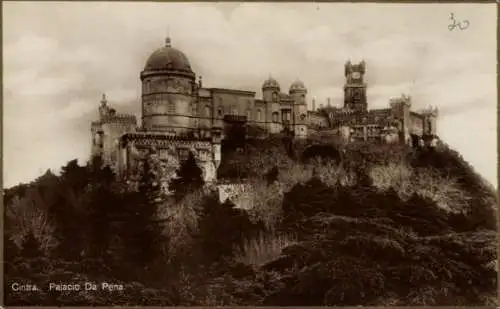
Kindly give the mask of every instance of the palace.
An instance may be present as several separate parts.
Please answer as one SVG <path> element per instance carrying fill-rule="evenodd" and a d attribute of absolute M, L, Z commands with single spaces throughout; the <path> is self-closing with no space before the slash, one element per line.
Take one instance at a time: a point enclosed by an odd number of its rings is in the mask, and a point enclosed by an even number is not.
<path fill-rule="evenodd" d="M 312 110 L 308 110 L 307 89 L 302 81 L 296 80 L 289 88 L 288 94 L 283 92 L 278 81 L 270 77 L 262 84 L 262 98 L 257 100 L 255 92 L 241 89 L 203 88 L 201 76 L 196 76 L 186 55 L 171 45 L 171 39 L 167 38 L 165 44 L 150 55 L 140 75 L 142 86 L 142 113 L 140 126 L 134 115 L 122 114 L 109 106 L 104 94 L 99 109 L 99 119 L 91 124 L 92 144 L 92 156 L 100 155 L 106 164 L 112 167 L 120 177 L 128 179 L 138 177 L 143 157 L 154 153 L 164 164 L 164 176 L 170 178 L 181 161 L 192 153 L 203 171 L 205 182 L 216 181 L 216 171 L 221 161 L 221 142 L 224 137 L 225 128 L 235 123 L 243 123 L 247 127 L 255 127 L 268 134 L 279 133 L 286 129 L 296 138 L 305 138 L 310 135 L 326 133 L 336 135 L 346 142 L 369 140 L 393 143 L 404 142 L 415 146 L 435 142 L 437 110 L 431 108 L 419 113 L 411 110 L 411 97 L 405 96 L 390 100 L 388 108 L 369 110 L 367 100 L 367 86 L 364 81 L 365 63 L 353 64 L 349 61 L 345 65 L 344 103 L 342 108 L 328 106 L 317 109 L 312 99 Z"/>

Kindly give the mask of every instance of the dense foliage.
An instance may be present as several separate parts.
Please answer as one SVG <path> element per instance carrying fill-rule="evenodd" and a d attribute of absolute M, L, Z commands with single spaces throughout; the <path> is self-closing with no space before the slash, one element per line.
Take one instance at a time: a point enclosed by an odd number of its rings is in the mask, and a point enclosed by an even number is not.
<path fill-rule="evenodd" d="M 85 166 L 79 166 L 76 160 L 68 162 L 59 176 L 48 172 L 31 183 L 5 190 L 5 293 L 7 305 L 290 305 L 300 306 L 343 305 L 496 305 L 496 196 L 494 190 L 455 152 L 447 148 L 414 150 L 398 145 L 355 144 L 342 146 L 321 146 L 316 141 L 294 146 L 287 135 L 225 147 L 219 176 L 237 181 L 245 180 L 253 185 L 246 200 L 252 207 L 245 210 L 228 201 L 222 203 L 216 193 L 203 188 L 202 174 L 193 157 L 182 163 L 169 186 L 174 196 L 165 196 L 152 156 L 145 161 L 143 175 L 136 186 L 116 181 L 115 175 L 96 158 Z M 50 283 L 80 284 L 83 291 L 64 291 L 50 288 Z M 12 284 L 37 285 L 38 291 L 18 291 Z M 85 282 L 96 285 L 85 292 Z"/>

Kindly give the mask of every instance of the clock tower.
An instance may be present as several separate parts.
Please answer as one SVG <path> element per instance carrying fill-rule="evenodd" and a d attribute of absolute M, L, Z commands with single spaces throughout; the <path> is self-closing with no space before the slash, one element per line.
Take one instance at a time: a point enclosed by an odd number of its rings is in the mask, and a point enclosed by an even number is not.
<path fill-rule="evenodd" d="M 366 85 L 364 82 L 365 67 L 365 63 L 366 62 L 362 61 L 358 64 L 353 64 L 349 60 L 345 65 L 345 71 L 346 83 L 344 86 L 344 108 L 354 110 L 360 112 L 367 112 L 367 106 Z"/>

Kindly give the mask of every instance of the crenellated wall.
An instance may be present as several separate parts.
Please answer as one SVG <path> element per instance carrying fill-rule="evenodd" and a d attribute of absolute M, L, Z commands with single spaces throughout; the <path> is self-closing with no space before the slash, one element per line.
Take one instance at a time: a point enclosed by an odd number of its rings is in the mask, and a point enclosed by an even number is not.
<path fill-rule="evenodd" d="M 181 137 L 171 134 L 147 132 L 133 133 L 123 135 L 120 141 L 119 152 L 122 156 L 119 161 L 122 164 L 119 167 L 121 178 L 138 179 L 142 170 L 142 163 L 146 156 L 153 154 L 161 163 L 161 175 L 163 175 L 163 181 L 165 187 L 170 180 L 174 176 L 182 161 L 188 158 L 189 153 L 193 154 L 199 167 L 200 167 L 203 173 L 203 178 L 206 183 L 213 183 L 216 179 L 216 170 L 220 162 L 220 145 L 217 140 L 211 139 L 201 139 Z"/>

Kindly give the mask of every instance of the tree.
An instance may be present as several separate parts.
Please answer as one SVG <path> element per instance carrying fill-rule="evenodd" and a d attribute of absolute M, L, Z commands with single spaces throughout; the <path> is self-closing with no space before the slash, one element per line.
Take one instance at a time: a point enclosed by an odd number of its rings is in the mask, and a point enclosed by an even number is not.
<path fill-rule="evenodd" d="M 91 169 L 90 178 L 92 182 L 87 189 L 87 207 L 85 217 L 87 223 L 85 224 L 86 230 L 86 235 L 85 257 L 97 262 L 95 271 L 102 272 L 102 266 L 108 265 L 111 260 L 112 255 L 117 255 L 117 253 L 111 251 L 109 247 L 112 236 L 117 234 L 114 222 L 116 218 L 123 210 L 122 200 L 120 195 L 113 190 L 114 180 L 114 173 L 107 167 L 101 168 L 101 164 L 91 165 Z"/>
<path fill-rule="evenodd" d="M 61 168 L 61 179 L 65 182 L 67 186 L 76 190 L 81 190 L 87 185 L 88 181 L 88 177 L 87 168 L 82 166 L 77 165 L 79 160 L 76 159 L 69 161 L 66 165 Z"/>
<path fill-rule="evenodd" d="M 203 173 L 201 169 L 197 164 L 194 154 L 190 153 L 186 161 L 182 162 L 179 168 L 176 173 L 177 177 L 171 180 L 169 186 L 170 190 L 174 192 L 175 200 L 180 200 L 188 193 L 196 190 L 202 187 L 204 183 L 203 177 Z"/>
<path fill-rule="evenodd" d="M 154 167 L 154 161 L 151 155 L 144 162 L 144 167 L 137 192 L 126 193 L 122 198 L 124 203 L 122 212 L 116 218 L 120 223 L 119 235 L 121 235 L 122 245 L 124 252 L 125 263 L 124 267 L 136 270 L 135 274 L 139 275 L 160 256 L 162 243 L 165 239 L 162 234 L 163 227 L 157 221 L 157 213 L 158 207 L 164 200 L 164 193 L 161 187 L 160 178 Z"/>
<path fill-rule="evenodd" d="M 29 232 L 26 236 L 23 242 L 22 247 L 20 252 L 20 256 L 26 258 L 35 258 L 39 257 L 43 255 L 42 251 L 40 249 L 39 243 L 33 234 L 33 233 Z"/>

